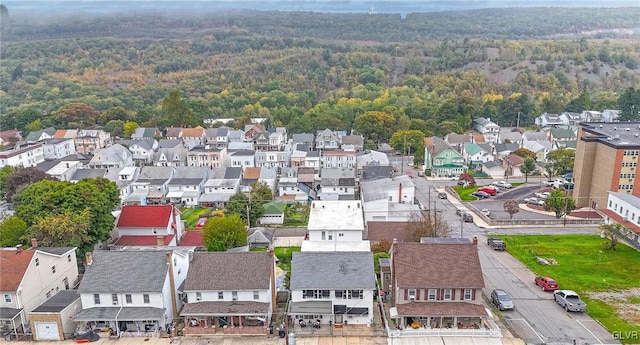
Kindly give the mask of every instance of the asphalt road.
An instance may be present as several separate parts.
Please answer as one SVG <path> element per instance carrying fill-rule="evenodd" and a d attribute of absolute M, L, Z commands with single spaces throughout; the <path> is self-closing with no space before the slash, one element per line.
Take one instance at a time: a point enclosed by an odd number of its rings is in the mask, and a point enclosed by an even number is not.
<path fill-rule="evenodd" d="M 479 254 L 486 285 L 484 293 L 487 297 L 494 288 L 503 288 L 514 298 L 515 310 L 500 312 L 493 310 L 503 320 L 503 324 L 516 336 L 523 339 L 527 344 L 575 344 L 609 344 L 619 344 L 608 331 L 585 313 L 568 313 L 554 302 L 551 292 L 544 292 L 534 284 L 534 273 L 506 252 L 492 250 L 486 244 L 486 237 L 494 233 L 511 234 L 572 234 L 581 233 L 596 234 L 596 227 L 526 227 L 491 229 L 480 228 L 472 223 L 460 223 L 460 217 L 455 214 L 456 207 L 447 200 L 438 199 L 434 187 L 441 188 L 456 181 L 431 181 L 416 177 L 414 181 L 418 200 L 425 205 L 431 205 L 431 209 L 439 210 L 443 216 L 454 228 L 452 237 L 460 236 L 470 239 L 477 235 L 479 242 Z M 494 199 L 493 203 L 501 204 L 507 199 L 521 200 L 536 191 L 540 187 L 534 183 L 523 187 L 519 187 Z M 517 215 L 524 217 L 540 217 L 541 215 L 521 210 Z"/>

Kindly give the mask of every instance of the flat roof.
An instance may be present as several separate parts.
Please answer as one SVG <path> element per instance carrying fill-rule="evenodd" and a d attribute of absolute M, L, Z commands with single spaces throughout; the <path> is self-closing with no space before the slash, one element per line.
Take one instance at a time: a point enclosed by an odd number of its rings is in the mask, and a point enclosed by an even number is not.
<path fill-rule="evenodd" d="M 627 148 L 640 148 L 640 122 L 582 122 L 581 125 L 582 130 L 586 132 L 586 135 L 581 135 L 580 140 L 587 141 L 598 141 L 604 144 L 612 147 Z"/>
<path fill-rule="evenodd" d="M 362 206 L 360 200 L 340 200 L 338 201 L 313 201 L 310 210 L 308 226 L 308 230 L 338 229 L 343 230 L 364 230 L 364 222 Z"/>

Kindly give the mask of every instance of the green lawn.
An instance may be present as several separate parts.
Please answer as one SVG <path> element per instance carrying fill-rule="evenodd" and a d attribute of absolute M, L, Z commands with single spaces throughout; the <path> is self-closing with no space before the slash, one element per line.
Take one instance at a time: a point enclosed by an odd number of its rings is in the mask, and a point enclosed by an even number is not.
<path fill-rule="evenodd" d="M 500 236 L 507 244 L 507 251 L 526 265 L 537 274 L 550 276 L 557 280 L 561 289 L 569 289 L 577 291 L 587 304 L 588 314 L 599 321 L 610 331 L 630 331 L 640 332 L 637 318 L 633 324 L 618 316 L 615 307 L 599 299 L 589 298 L 587 293 L 619 291 L 635 288 L 640 288 L 640 253 L 623 244 L 618 244 L 615 251 L 606 250 L 601 243 L 606 240 L 594 235 L 551 235 L 545 236 L 519 235 L 517 236 Z M 546 259 L 554 258 L 558 265 L 541 265 L 535 259 L 537 255 Z M 638 303 L 638 297 L 631 297 L 620 302 L 628 304 Z"/>
<path fill-rule="evenodd" d="M 216 210 L 216 207 L 206 208 L 194 207 L 196 208 L 192 208 L 186 209 L 182 211 L 181 219 L 185 221 L 187 228 L 191 228 L 195 227 L 196 223 L 199 218 L 212 212 Z"/>
<path fill-rule="evenodd" d="M 475 192 L 478 188 L 478 186 L 471 186 L 467 187 L 459 186 L 453 186 L 453 188 L 458 194 L 462 202 L 463 201 L 474 201 L 478 199 L 477 197 L 471 195 L 471 193 Z"/>

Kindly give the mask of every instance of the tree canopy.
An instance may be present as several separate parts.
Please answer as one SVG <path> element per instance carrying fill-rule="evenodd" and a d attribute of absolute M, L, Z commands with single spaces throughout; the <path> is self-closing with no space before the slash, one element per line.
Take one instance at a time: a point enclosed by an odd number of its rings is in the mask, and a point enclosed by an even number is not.
<path fill-rule="evenodd" d="M 245 223 L 238 214 L 231 214 L 221 217 L 215 217 L 208 220 L 203 228 L 203 241 L 207 250 L 210 251 L 225 251 L 232 248 L 246 245 L 247 241 L 247 237 L 245 227 Z"/>

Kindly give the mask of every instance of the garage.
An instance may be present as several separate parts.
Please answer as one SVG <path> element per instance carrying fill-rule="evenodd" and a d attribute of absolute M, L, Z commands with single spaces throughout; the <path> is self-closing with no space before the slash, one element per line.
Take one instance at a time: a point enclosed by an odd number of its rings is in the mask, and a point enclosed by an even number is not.
<path fill-rule="evenodd" d="M 34 322 L 35 326 L 36 334 L 38 340 L 59 340 L 58 324 L 55 322 Z"/>

